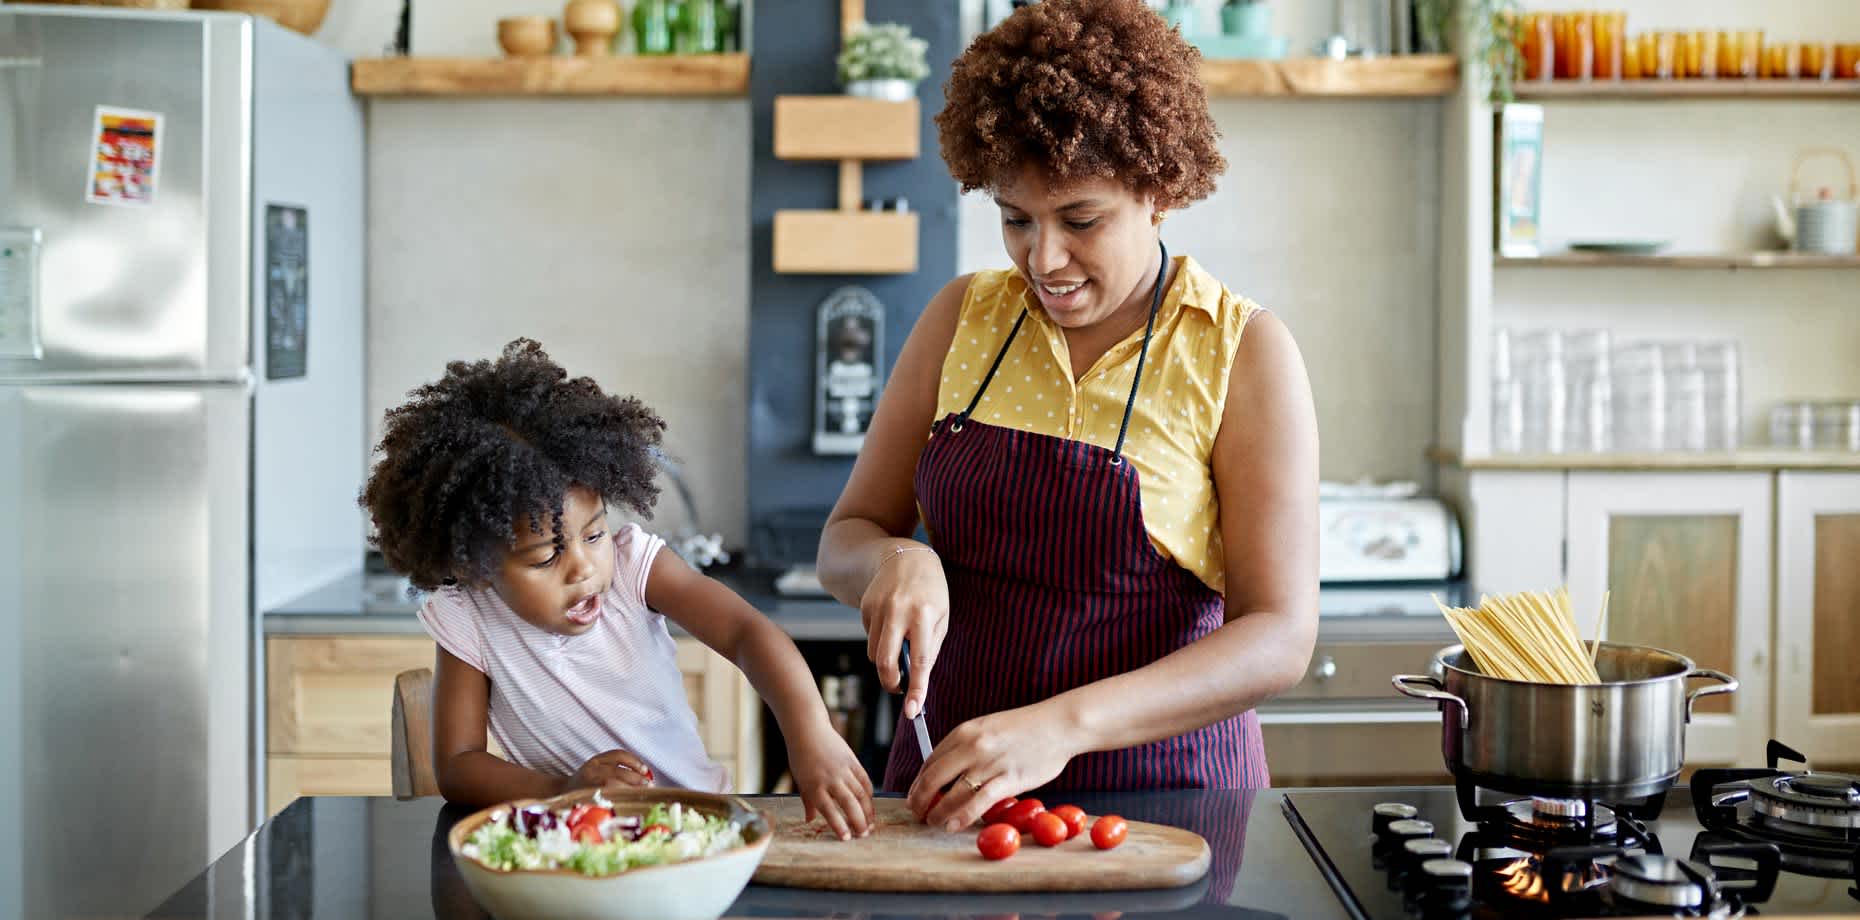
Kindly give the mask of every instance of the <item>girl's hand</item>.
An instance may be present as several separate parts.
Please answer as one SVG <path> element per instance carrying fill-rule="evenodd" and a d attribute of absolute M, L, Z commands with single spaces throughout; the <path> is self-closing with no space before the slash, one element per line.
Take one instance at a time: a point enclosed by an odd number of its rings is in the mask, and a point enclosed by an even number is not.
<path fill-rule="evenodd" d="M 843 739 L 829 728 L 823 727 L 789 743 L 791 770 L 797 789 L 803 800 L 806 820 L 811 823 L 818 815 L 822 817 L 841 840 L 866 836 L 876 824 L 872 784 L 866 771 Z"/>
<path fill-rule="evenodd" d="M 1076 735 L 1049 712 L 1036 705 L 990 714 L 961 724 L 937 744 L 908 792 L 910 810 L 928 824 L 955 831 L 975 823 L 994 802 L 1040 787 L 1054 779 L 1078 752 Z"/>
<path fill-rule="evenodd" d="M 583 788 L 600 787 L 615 783 L 638 787 L 650 786 L 654 779 L 652 769 L 634 754 L 623 750 L 612 750 L 593 756 L 568 780 L 564 791 Z"/>
<path fill-rule="evenodd" d="M 860 600 L 861 616 L 868 639 L 868 656 L 875 666 L 882 686 L 889 692 L 900 692 L 898 659 L 905 639 L 910 641 L 911 657 L 903 711 L 905 718 L 914 718 L 922 710 L 931 673 L 947 631 L 949 605 L 947 581 L 938 556 L 923 547 L 911 547 L 884 557 Z"/>

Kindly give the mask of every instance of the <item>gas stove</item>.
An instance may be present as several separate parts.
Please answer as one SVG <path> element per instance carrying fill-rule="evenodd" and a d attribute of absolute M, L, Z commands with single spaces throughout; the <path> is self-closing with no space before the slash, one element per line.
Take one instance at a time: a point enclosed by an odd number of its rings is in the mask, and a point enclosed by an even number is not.
<path fill-rule="evenodd" d="M 1855 856 L 1860 847 L 1860 776 L 1778 770 L 1773 759 L 1770 770 L 1702 771 L 1692 786 L 1634 801 L 1605 802 L 1491 793 L 1463 782 L 1455 788 L 1335 789 L 1285 795 L 1284 814 L 1349 915 L 1362 920 L 1485 920 L 1495 918 L 1630 917 L 1696 917 L 1726 920 L 1767 915 L 1860 913 L 1860 886 Z M 1774 744 L 1771 753 L 1794 753 Z"/>

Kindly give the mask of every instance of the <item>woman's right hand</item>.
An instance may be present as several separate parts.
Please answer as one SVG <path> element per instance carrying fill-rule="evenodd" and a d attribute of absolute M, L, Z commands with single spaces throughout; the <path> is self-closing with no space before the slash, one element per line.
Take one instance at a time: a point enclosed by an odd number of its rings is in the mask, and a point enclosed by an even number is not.
<path fill-rule="evenodd" d="M 884 558 L 861 597 L 861 617 L 868 636 L 868 654 L 886 691 L 900 692 L 899 658 L 904 640 L 909 639 L 911 656 L 903 712 L 905 718 L 914 718 L 922 710 L 931 673 L 947 631 L 949 605 L 947 581 L 938 555 L 914 546 Z"/>
<path fill-rule="evenodd" d="M 654 778 L 651 768 L 638 757 L 627 751 L 617 749 L 597 754 L 586 761 L 574 775 L 567 779 L 564 791 L 617 784 L 641 787 L 650 786 Z"/>

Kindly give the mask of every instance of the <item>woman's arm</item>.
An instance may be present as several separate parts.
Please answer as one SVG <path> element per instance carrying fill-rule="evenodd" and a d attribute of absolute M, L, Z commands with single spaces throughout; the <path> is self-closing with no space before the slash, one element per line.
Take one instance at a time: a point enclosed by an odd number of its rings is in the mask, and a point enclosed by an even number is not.
<path fill-rule="evenodd" d="M 868 637 L 868 653 L 886 690 L 899 691 L 898 659 L 904 638 L 911 641 L 910 686 L 906 689 L 905 714 L 912 717 L 920 706 L 946 629 L 948 599 L 940 561 L 911 538 L 918 518 L 913 478 L 930 427 L 934 423 L 942 364 L 950 346 L 971 275 L 951 281 L 933 298 L 913 328 L 886 383 L 854 468 L 823 532 L 817 558 L 818 575 L 823 586 L 841 603 L 859 608 Z"/>
<path fill-rule="evenodd" d="M 864 836 L 875 823 L 870 777 L 832 726 L 811 671 L 792 640 L 782 630 L 727 587 L 691 568 L 672 551 L 661 549 L 651 564 L 646 589 L 646 602 L 739 668 L 774 712 L 784 738 L 788 739 L 795 782 L 805 802 L 809 822 L 819 813 L 842 839 L 855 835 Z"/>
<path fill-rule="evenodd" d="M 1317 529 L 1318 443 L 1314 407 L 1302 359 L 1287 329 L 1271 314 L 1253 317 L 1238 348 L 1212 463 L 1224 549 L 1226 624 L 1212 634 L 1142 668 L 1079 687 L 1041 703 L 976 719 L 957 728 L 933 753 L 910 793 L 913 810 L 935 822 L 967 826 L 995 801 L 1051 781 L 1074 755 L 1092 751 L 1115 750 L 1179 735 L 1240 713 L 1296 684 L 1308 664 L 1317 631 Z M 954 786 L 935 809 L 928 808 L 932 794 L 954 782 Z M 984 785 L 978 792 L 955 780 L 964 775 Z"/>

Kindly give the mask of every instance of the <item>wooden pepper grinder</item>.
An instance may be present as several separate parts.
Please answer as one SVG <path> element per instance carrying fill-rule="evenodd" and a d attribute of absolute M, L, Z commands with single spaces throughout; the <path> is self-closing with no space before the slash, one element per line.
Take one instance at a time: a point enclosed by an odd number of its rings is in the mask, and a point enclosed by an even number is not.
<path fill-rule="evenodd" d="M 620 7 L 614 0 L 570 0 L 565 7 L 563 17 L 564 28 L 574 39 L 576 56 L 600 57 L 609 55 L 621 26 Z"/>

